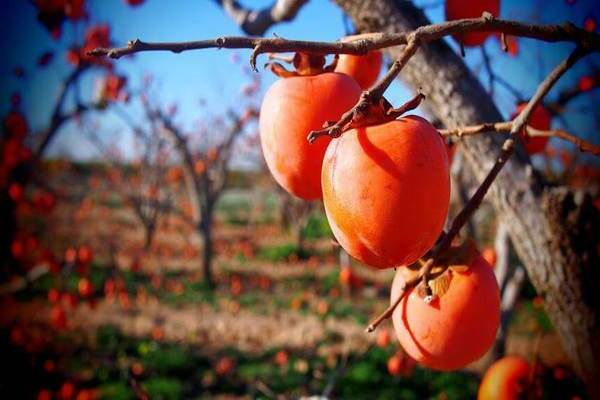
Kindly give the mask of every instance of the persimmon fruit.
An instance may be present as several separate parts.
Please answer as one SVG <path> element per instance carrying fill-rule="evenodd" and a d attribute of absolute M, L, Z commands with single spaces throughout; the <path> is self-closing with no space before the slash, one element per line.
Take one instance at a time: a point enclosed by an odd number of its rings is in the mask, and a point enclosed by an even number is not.
<path fill-rule="evenodd" d="M 335 71 L 351 76 L 359 85 L 364 90 L 369 89 L 376 81 L 382 68 L 383 60 L 383 56 L 380 50 L 369 51 L 366 55 L 362 55 L 340 54 Z"/>
<path fill-rule="evenodd" d="M 487 247 L 482 250 L 482 256 L 488 263 L 492 268 L 495 267 L 497 259 L 497 255 L 496 250 L 492 247 Z"/>
<path fill-rule="evenodd" d="M 419 116 L 408 116 L 384 124 L 349 130 L 331 143 L 326 152 L 322 170 L 323 199 L 326 213 L 330 226 L 339 244 L 352 256 L 368 265 L 379 268 L 386 268 L 412 263 L 430 249 L 440 235 L 447 215 L 450 191 L 449 167 L 446 146 L 441 136 L 429 122 Z"/>
<path fill-rule="evenodd" d="M 528 125 L 536 129 L 545 131 L 551 129 L 551 113 L 543 106 L 538 104 L 529 117 Z M 529 137 L 524 128 L 520 133 L 520 137 L 523 139 L 527 153 L 531 155 L 543 152 L 549 140 L 549 137 Z M 516 110 L 511 116 L 513 120 L 527 105 L 526 101 L 518 104 Z"/>
<path fill-rule="evenodd" d="M 344 74 L 332 72 L 308 76 L 296 76 L 283 78 L 273 84 L 266 93 L 261 108 L 259 124 L 262 150 L 268 167 L 275 180 L 288 192 L 306 200 L 313 200 L 322 198 L 321 183 L 321 166 L 326 149 L 331 139 L 327 137 L 321 138 L 311 145 L 306 138 L 310 131 L 321 129 L 325 121 L 338 120 L 342 114 L 354 106 L 357 102 L 362 91 L 354 79 Z"/>
<path fill-rule="evenodd" d="M 438 279 L 447 279 L 445 291 L 428 303 L 421 296 L 417 287 L 409 289 L 393 312 L 392 319 L 397 338 L 406 352 L 421 364 L 436 370 L 447 371 L 459 369 L 480 358 L 494 342 L 500 318 L 500 306 L 499 289 L 492 269 L 479 254 L 475 254 L 468 264 L 468 268 L 448 269 Z M 391 303 L 396 302 L 406 278 L 406 273 L 402 267 L 396 272 L 391 291 Z M 430 286 L 436 283 L 431 281 Z"/>
<path fill-rule="evenodd" d="M 447 0 L 445 6 L 445 13 L 447 21 L 468 18 L 478 18 L 482 16 L 483 12 L 488 12 L 498 18 L 500 10 L 500 0 Z M 468 32 L 452 35 L 458 42 L 467 47 L 474 47 L 482 45 L 493 33 L 491 32 Z"/>
<path fill-rule="evenodd" d="M 517 356 L 507 356 L 497 361 L 488 368 L 483 377 L 478 392 L 478 400 L 508 400 L 517 399 L 525 392 L 530 373 L 530 364 L 525 360 Z"/>

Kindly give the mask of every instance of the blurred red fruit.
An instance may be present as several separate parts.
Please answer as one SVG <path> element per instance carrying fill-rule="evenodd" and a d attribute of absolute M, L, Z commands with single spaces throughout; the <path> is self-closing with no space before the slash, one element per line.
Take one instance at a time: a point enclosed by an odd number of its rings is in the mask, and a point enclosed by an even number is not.
<path fill-rule="evenodd" d="M 586 17 L 584 20 L 583 26 L 586 31 L 590 32 L 594 32 L 597 28 L 597 24 L 596 20 L 593 17 L 589 16 L 591 17 Z"/>
<path fill-rule="evenodd" d="M 388 346 L 390 342 L 391 338 L 391 336 L 388 330 L 387 329 L 383 329 L 378 333 L 376 343 L 378 347 L 384 348 Z"/>
<path fill-rule="evenodd" d="M 217 363 L 215 367 L 215 372 L 216 370 L 217 375 L 224 376 L 229 374 L 234 368 L 234 363 L 232 359 L 228 357 L 222 357 Z"/>
<path fill-rule="evenodd" d="M 37 399 L 38 400 L 51 400 L 52 398 L 52 393 L 50 390 L 46 389 L 42 389 L 38 392 Z"/>
<path fill-rule="evenodd" d="M 481 382 L 478 393 L 478 400 L 504 400 L 517 399 L 526 393 L 526 388 L 530 373 L 530 367 L 528 362 L 520 357 L 513 356 L 509 356 L 496 361 L 485 373 Z"/>
<path fill-rule="evenodd" d="M 19 203 L 23 198 L 23 188 L 20 184 L 16 183 L 11 183 L 13 184 L 10 184 L 8 192 L 10 197 L 15 203 Z"/>
<path fill-rule="evenodd" d="M 84 264 L 88 264 L 92 261 L 93 257 L 93 253 L 90 247 L 84 245 L 84 246 L 79 247 L 77 254 L 78 259 L 80 263 Z"/>
<path fill-rule="evenodd" d="M 533 111 L 530 116 L 528 123 L 533 128 L 544 131 L 550 130 L 551 124 L 551 114 L 544 106 L 538 105 Z M 529 137 L 525 131 L 525 128 L 519 133 L 524 142 L 527 152 L 531 155 L 543 152 L 549 140 L 547 137 Z M 514 119 L 527 105 L 526 101 L 518 104 L 515 112 L 511 115 L 511 119 Z"/>
<path fill-rule="evenodd" d="M 51 322 L 54 328 L 58 330 L 62 330 L 66 328 L 67 321 L 66 316 L 66 314 L 62 307 L 58 305 L 55 305 L 51 310 Z"/>
<path fill-rule="evenodd" d="M 48 301 L 50 301 L 52 303 L 57 303 L 59 300 L 60 302 L 61 295 L 60 291 L 54 288 L 53 288 L 48 291 Z"/>
<path fill-rule="evenodd" d="M 64 383 L 63 383 L 59 390 L 58 395 L 59 399 L 64 400 L 68 400 L 73 398 L 75 394 L 75 386 L 70 382 L 66 382 Z"/>
<path fill-rule="evenodd" d="M 274 362 L 279 366 L 283 366 L 287 365 L 289 361 L 289 357 L 287 352 L 283 350 L 279 350 L 276 354 L 274 358 Z"/>
<path fill-rule="evenodd" d="M 80 296 L 84 297 L 85 298 L 90 297 L 93 293 L 93 286 L 89 280 L 89 279 L 85 278 L 81 278 L 78 283 L 78 289 Z"/>
<path fill-rule="evenodd" d="M 583 92 L 589 91 L 589 90 L 593 89 L 595 84 L 595 80 L 593 77 L 589 76 L 582 76 L 579 81 L 578 86 L 579 90 Z"/>
<path fill-rule="evenodd" d="M 447 0 L 445 7 L 446 21 L 454 20 L 466 18 L 477 18 L 481 17 L 482 13 L 486 11 L 497 17 L 500 15 L 500 0 Z M 471 32 L 453 35 L 454 38 L 465 46 L 481 46 L 491 34 L 491 32 Z"/>

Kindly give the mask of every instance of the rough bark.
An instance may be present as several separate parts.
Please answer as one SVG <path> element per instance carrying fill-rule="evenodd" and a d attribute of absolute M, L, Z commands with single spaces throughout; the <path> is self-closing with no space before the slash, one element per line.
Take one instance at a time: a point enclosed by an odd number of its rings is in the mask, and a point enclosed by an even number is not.
<path fill-rule="evenodd" d="M 600 398 L 600 336 L 600 264 L 596 247 L 600 239 L 600 216 L 588 197 L 577 199 L 567 189 L 545 187 L 541 179 L 533 170 L 523 149 L 519 148 L 492 186 L 488 196 L 502 221 L 508 225 L 509 233 L 517 253 L 538 293 L 544 297 L 547 311 L 577 372 L 585 382 L 593 398 Z M 461 126 L 503 120 L 493 101 L 457 54 L 442 40 L 421 47 L 402 72 L 401 79 L 414 88 L 421 88 L 427 96 L 427 104 L 433 115 L 447 126 Z M 408 31 L 429 22 L 423 13 L 409 1 L 366 0 L 362 1 L 336 0 L 361 32 L 395 32 Z M 466 159 L 479 182 L 487 174 L 500 150 L 499 144 L 505 138 L 499 135 L 481 135 L 464 139 L 460 145 Z M 392 56 L 398 56 L 401 48 L 394 48 L 389 50 Z"/>
<path fill-rule="evenodd" d="M 200 232 L 203 239 L 203 250 L 202 265 L 205 283 L 211 288 L 214 287 L 214 279 L 212 270 L 213 252 L 212 224 L 212 215 L 210 216 L 205 216 L 201 224 L 200 228 Z"/>

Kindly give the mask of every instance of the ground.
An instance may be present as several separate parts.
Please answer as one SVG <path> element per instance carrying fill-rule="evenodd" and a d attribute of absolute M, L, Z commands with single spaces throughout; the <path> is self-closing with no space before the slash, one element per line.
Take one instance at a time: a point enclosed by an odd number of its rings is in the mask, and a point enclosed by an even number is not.
<path fill-rule="evenodd" d="M 378 333 L 364 333 L 368 321 L 387 306 L 393 271 L 374 271 L 355 263 L 353 269 L 360 279 L 351 288 L 340 283 L 337 247 L 332 243 L 323 214 L 317 210 L 307 226 L 308 249 L 299 256 L 293 236 L 280 226 L 277 196 L 271 185 L 229 190 L 219 204 L 215 229 L 216 258 L 214 263 L 217 286 L 213 292 L 204 284 L 200 266 L 201 242 L 181 216 L 171 215 L 162 219 L 151 251 L 142 250 L 143 232 L 130 208 L 115 194 L 98 187 L 81 196 L 71 192 L 62 175 L 54 183 L 62 190 L 63 200 L 46 220 L 45 244 L 62 253 L 67 247 L 91 246 L 95 258 L 86 271 L 76 268 L 65 273 L 48 273 L 33 281 L 28 289 L 2 297 L 1 332 L 2 353 L 14 360 L 0 388 L 10 393 L 34 397 L 44 388 L 56 392 L 73 390 L 113 399 L 135 398 L 137 389 L 149 393 L 152 398 L 259 398 L 292 397 L 325 394 L 341 398 L 386 398 L 423 398 L 458 399 L 474 397 L 486 358 L 460 372 L 443 374 L 406 363 L 400 376 L 389 375 L 386 365 L 388 359 L 401 349 L 393 338 L 391 324 L 386 322 L 377 330 L 391 332 L 390 344 L 377 344 Z M 545 365 L 559 366 L 567 363 L 557 338 L 533 293 L 527 293 L 515 312 L 506 351 L 530 358 L 535 350 Z M 84 299 L 77 294 L 80 277 L 89 276 L 94 292 Z M 58 327 L 51 315 L 58 306 L 66 312 L 66 327 Z M 20 373 L 32 377 L 31 385 L 18 385 Z M 53 303 L 48 291 L 58 289 L 63 295 Z"/>

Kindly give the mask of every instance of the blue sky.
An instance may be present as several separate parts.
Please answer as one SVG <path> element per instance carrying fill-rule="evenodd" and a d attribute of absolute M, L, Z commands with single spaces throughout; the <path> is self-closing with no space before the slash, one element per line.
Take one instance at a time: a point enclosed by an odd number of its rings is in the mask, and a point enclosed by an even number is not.
<path fill-rule="evenodd" d="M 34 7 L 30 3 L 19 0 L 4 0 L 4 11 L 0 16 L 0 50 L 3 55 L 0 74 L 0 113 L 10 108 L 10 93 L 19 92 L 23 99 L 22 107 L 35 129 L 46 126 L 51 108 L 58 91 L 58 83 L 68 73 L 69 67 L 65 61 L 64 52 L 85 31 L 85 26 L 66 24 L 61 40 L 55 42 L 36 20 Z M 250 80 L 230 59 L 235 52 L 245 61 L 249 51 L 203 50 L 179 54 L 163 53 L 137 54 L 133 60 L 117 60 L 115 69 L 128 75 L 134 87 L 148 73 L 154 76 L 161 103 L 178 103 L 178 121 L 185 126 L 192 126 L 193 122 L 224 111 L 229 106 L 235 106 L 240 100 L 240 88 Z M 168 41 L 189 40 L 241 34 L 240 30 L 213 1 L 183 0 L 172 1 L 148 0 L 141 7 L 131 8 L 122 0 L 88 0 L 91 18 L 90 23 L 106 22 L 110 24 L 114 40 L 120 44 L 134 38 L 150 41 Z M 493 60 L 493 68 L 498 71 L 525 95 L 530 95 L 544 75 L 569 52 L 571 45 L 547 44 L 526 40 L 520 42 L 520 57 L 514 58 L 501 53 L 497 39 L 490 39 L 485 45 Z M 565 0 L 502 0 L 501 17 L 554 24 L 568 19 L 581 26 L 585 17 L 591 15 L 600 21 L 600 7 L 597 0 L 577 0 L 573 6 L 568 6 Z M 342 13 L 332 1 L 311 0 L 300 12 L 295 21 L 278 25 L 267 33 L 290 38 L 320 40 L 336 40 L 345 33 Z M 578 134 L 600 143 L 598 122 L 593 119 L 598 113 L 598 89 L 591 101 L 588 95 L 572 105 L 574 112 L 569 113 L 568 126 Z M 93 155 L 94 149 L 75 124 L 69 124 L 60 134 L 51 149 L 51 153 L 66 153 L 82 157 Z M 104 130 L 106 141 L 117 141 L 128 153 L 131 142 L 126 130 L 114 116 L 104 113 L 96 116 Z M 594 64 L 600 68 L 600 58 L 596 56 L 582 63 L 560 82 L 557 89 L 571 85 Z M 438 4 L 425 10 L 433 21 L 443 21 L 443 3 L 435 0 L 416 0 L 417 5 Z M 496 102 L 507 117 L 514 106 L 514 98 L 506 91 L 498 88 Z M 393 104 L 399 104 L 411 94 L 396 82 L 386 94 Z M 486 81 L 479 49 L 467 50 L 467 61 Z M 33 68 L 39 55 L 46 50 L 55 51 L 55 58 L 46 69 Z M 29 73 L 27 79 L 16 79 L 11 72 L 16 65 L 22 65 Z M 93 79 L 86 79 L 81 87 L 83 91 L 92 92 Z M 275 79 L 268 73 L 261 72 L 265 88 Z M 256 7 L 266 5 L 271 1 L 244 1 Z M 202 98 L 207 106 L 199 106 Z"/>

